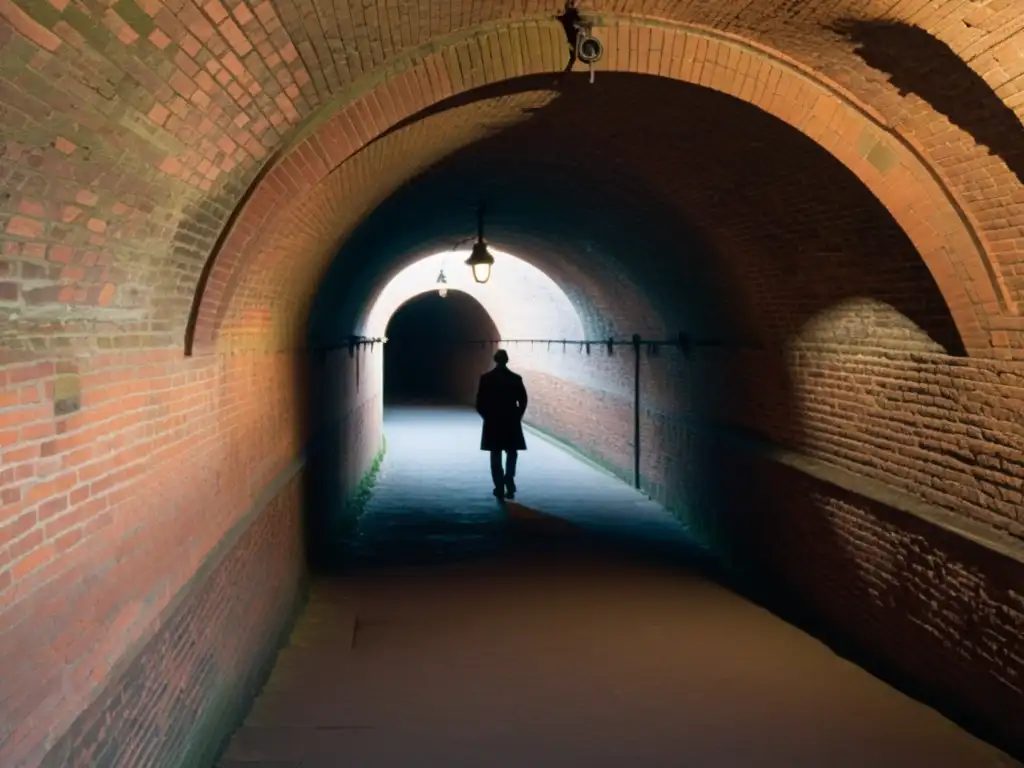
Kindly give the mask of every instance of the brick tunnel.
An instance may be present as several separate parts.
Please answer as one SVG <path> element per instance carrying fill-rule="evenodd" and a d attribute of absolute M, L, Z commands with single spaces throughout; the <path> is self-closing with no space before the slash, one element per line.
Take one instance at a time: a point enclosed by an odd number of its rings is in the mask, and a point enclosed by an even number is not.
<path fill-rule="evenodd" d="M 576 741 L 606 746 L 604 764 L 516 721 L 514 743 L 536 749 L 508 765 L 1013 765 L 1024 756 L 1024 128 L 1024 1 L 905 3 L 739 1 L 582 3 L 604 52 L 592 70 L 561 74 L 569 51 L 556 4 L 326 4 L 297 0 L 0 0 L 0 762 L 4 767 L 486 764 L 505 735 L 480 727 L 459 749 L 396 706 L 417 681 L 461 692 L 483 716 L 508 716 L 494 688 L 472 689 L 516 650 L 508 624 L 494 624 L 490 654 L 474 657 L 461 633 L 472 606 L 506 600 L 510 616 L 534 599 L 541 632 L 586 647 L 622 700 L 578 686 L 558 695 L 588 723 Z M 515 560 L 516 578 L 433 562 L 404 598 L 387 579 L 339 568 L 359 527 L 420 509 L 487 528 L 514 517 L 543 540 L 548 518 L 586 529 L 588 513 L 683 533 L 690 574 L 643 579 L 582 554 Z M 474 415 L 464 408 L 499 339 L 530 390 L 520 505 L 494 506 Z M 294 743 L 314 756 L 238 747 L 280 674 L 293 673 L 380 723 L 323 722 Z M 761 757 L 742 756 L 726 736 L 686 753 L 657 697 L 709 712 L 685 681 L 701 667 L 740 677 L 720 708 Z M 801 688 L 804 736 L 770 745 L 769 668 L 816 676 Z M 457 404 L 447 409 L 391 409 L 387 382 L 416 383 L 434 361 L 430 391 Z M 477 286 L 463 263 L 480 204 L 496 261 L 490 282 Z M 621 623 L 666 622 L 672 642 L 600 623 L 597 588 Z M 378 682 L 373 640 L 405 680 Z M 426 648 L 404 657 L 388 627 L 399 625 Z M 610 746 L 619 727 L 646 742 L 621 755 Z M 824 657 L 825 648 L 856 665 L 856 686 Z M 369 661 L 339 639 L 351 618 Z M 447 683 L 427 674 L 441 653 L 454 666 Z M 518 656 L 555 652 L 530 635 Z M 455 703 L 412 698 L 441 718 Z M 711 653 L 678 640 L 699 628 Z M 656 675 L 637 658 L 656 652 L 664 666 Z M 727 603 L 746 618 L 715 625 Z M 663 681 L 656 695 L 636 681 L 646 673 Z M 456 469 L 480 481 L 443 485 Z M 352 593 L 364 607 L 341 619 Z M 612 709 L 584 717 L 599 697 Z M 304 712 L 291 698 L 273 711 Z"/>

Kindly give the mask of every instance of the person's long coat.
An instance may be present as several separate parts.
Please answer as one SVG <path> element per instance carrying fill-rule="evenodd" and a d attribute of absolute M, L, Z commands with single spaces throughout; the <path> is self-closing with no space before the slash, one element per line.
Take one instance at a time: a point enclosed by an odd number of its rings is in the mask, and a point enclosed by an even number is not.
<path fill-rule="evenodd" d="M 526 450 L 526 445 L 521 422 L 528 401 L 527 394 L 522 378 L 506 368 L 499 366 L 481 375 L 476 400 L 476 410 L 483 419 L 481 450 L 488 451 Z"/>

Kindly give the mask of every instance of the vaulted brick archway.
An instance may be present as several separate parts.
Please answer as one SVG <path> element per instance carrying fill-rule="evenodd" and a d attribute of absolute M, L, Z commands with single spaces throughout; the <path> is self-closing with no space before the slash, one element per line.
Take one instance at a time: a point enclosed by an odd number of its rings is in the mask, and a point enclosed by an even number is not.
<path fill-rule="evenodd" d="M 779 3 L 712 0 L 673 4 L 593 2 L 607 51 L 590 86 L 582 76 L 553 84 L 566 49 L 551 9 L 511 3 L 403 8 L 313 4 L 305 0 L 120 0 L 116 3 L 0 0 L 0 656 L 13 672 L 0 681 L 0 763 L 20 766 L 163 759 L 201 765 L 239 713 L 299 600 L 306 573 L 312 424 L 330 425 L 349 442 L 334 472 L 349 492 L 363 481 L 380 445 L 375 393 L 362 376 L 380 348 L 363 347 L 337 355 L 336 412 L 311 414 L 308 358 L 350 334 L 367 300 L 408 263 L 470 235 L 479 197 L 495 201 L 488 237 L 547 273 L 571 299 L 589 337 L 687 338 L 702 345 L 643 351 L 640 418 L 633 402 L 633 358 L 556 345 L 533 374 L 539 424 L 674 509 L 756 566 L 760 578 L 930 700 L 1004 744 L 1019 746 L 1021 543 L 1020 361 L 1024 358 L 1020 59 L 1022 3 Z M 310 334 L 318 293 L 333 301 L 336 322 Z"/>
<path fill-rule="evenodd" d="M 917 248 L 945 296 L 967 348 L 974 354 L 1004 358 L 1015 355 L 1006 324 L 989 320 L 1016 313 L 1016 300 L 1002 278 L 1002 266 L 989 255 L 971 215 L 937 169 L 912 143 L 888 128 L 882 119 L 832 83 L 771 51 L 751 46 L 748 41 L 694 28 L 660 26 L 621 19 L 617 25 L 602 31 L 608 59 L 599 69 L 636 72 L 673 78 L 729 94 L 771 114 L 820 144 L 849 168 L 889 210 Z M 555 25 L 523 25 L 484 30 L 466 36 L 447 50 L 409 61 L 402 71 L 332 114 L 329 109 L 303 132 L 307 135 L 273 164 L 251 190 L 213 256 L 186 344 L 203 348 L 213 343 L 236 284 L 243 279 L 247 259 L 255 258 L 255 244 L 275 235 L 275 218 L 341 168 L 345 160 L 389 130 L 441 100 L 510 77 L 557 70 L 562 43 Z M 334 241 L 329 237 L 320 249 L 329 251 Z"/>

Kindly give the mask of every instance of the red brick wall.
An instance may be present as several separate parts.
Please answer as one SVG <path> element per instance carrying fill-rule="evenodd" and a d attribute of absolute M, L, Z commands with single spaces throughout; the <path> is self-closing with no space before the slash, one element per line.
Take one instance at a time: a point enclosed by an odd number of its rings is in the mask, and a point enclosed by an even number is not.
<path fill-rule="evenodd" d="M 346 348 L 311 354 L 311 393 L 306 418 L 314 428 L 307 446 L 306 520 L 314 565 L 320 567 L 332 565 L 332 543 L 338 536 L 343 535 L 351 516 L 350 504 L 382 448 L 382 410 L 383 406 L 381 366 L 383 353 L 380 345 L 356 347 L 351 354 Z"/>
<path fill-rule="evenodd" d="M 644 419 L 641 435 L 642 474 L 653 484 L 671 487 L 676 458 L 688 452 L 672 422 L 678 418 L 747 430 L 917 496 L 936 506 L 956 512 L 1013 538 L 1024 539 L 1024 526 L 1018 518 L 1024 474 L 1024 447 L 1012 427 L 1024 378 L 1015 364 L 956 358 L 937 353 L 800 342 L 788 352 L 697 350 L 688 362 L 673 347 L 662 348 L 655 357 L 642 351 L 641 386 Z M 560 429 L 575 440 L 584 440 L 605 457 L 631 469 L 633 353 L 629 347 L 618 348 L 611 359 L 596 345 L 582 372 L 571 377 L 594 393 L 586 399 L 575 399 L 563 391 L 566 384 L 545 383 L 564 353 L 556 351 L 533 387 L 555 387 L 553 398 L 566 415 Z M 612 428 L 602 427 L 590 410 L 590 402 L 602 403 Z M 543 413 L 545 397 L 533 397 L 532 413 Z M 544 418 L 551 422 L 558 414 L 547 412 Z"/>
<path fill-rule="evenodd" d="M 177 348 L 197 283 L 241 194 L 263 162 L 307 117 L 323 117 L 321 131 L 269 173 L 218 256 L 200 313 L 200 349 L 223 349 L 215 333 L 236 285 L 243 300 L 230 311 L 254 324 L 302 325 L 304 302 L 340 238 L 378 201 L 449 150 L 473 140 L 477 125 L 399 154 L 383 141 L 369 147 L 374 172 L 335 174 L 332 215 L 303 216 L 276 241 L 263 226 L 374 135 L 444 95 L 520 72 L 549 72 L 559 67 L 565 44 L 557 27 L 489 3 L 480 18 L 440 16 L 410 26 L 415 45 L 397 60 L 392 41 L 409 41 L 386 14 L 355 22 L 350 33 L 385 45 L 306 69 L 310 51 L 329 52 L 331 27 L 306 24 L 317 9 L 301 0 L 278 13 L 272 3 L 151 1 L 94 7 L 18 0 L 0 5 L 3 119 L 0 290 L 5 315 L 0 334 L 13 347 L 49 351 L 88 338 L 81 360 L 84 411 L 55 419 L 49 389 L 57 370 L 4 369 L 0 383 L 0 656 L 18 671 L 0 681 L 0 723 L 22 723 L 0 748 L 3 765 L 29 763 L 92 699 L 113 660 L 152 634 L 155 617 L 299 446 L 291 360 L 254 354 L 182 363 Z M 972 355 L 1020 359 L 1024 329 L 1015 314 L 1024 288 L 1016 206 L 1020 183 L 1005 157 L 927 104 L 929 97 L 949 92 L 947 77 L 916 77 L 913 63 L 950 55 L 913 30 L 916 22 L 964 50 L 1020 47 L 997 11 L 968 4 L 939 16 L 926 6 L 886 33 L 902 28 L 904 45 L 827 31 L 847 6 L 814 3 L 799 34 L 791 34 L 792 15 L 761 2 L 680 4 L 655 26 L 624 18 L 605 30 L 605 69 L 630 69 L 697 82 L 755 105 L 826 144 L 893 212 L 939 280 Z M 762 404 L 764 372 L 733 365 L 743 389 L 739 422 L 850 464 L 1017 535 L 1012 506 L 1020 503 L 1019 374 L 993 365 L 874 356 L 841 360 L 809 352 L 792 366 L 773 364 L 772 375 L 791 376 L 798 398 L 815 417 L 796 439 L 785 431 L 794 398 Z M 347 460 L 344 492 L 372 452 L 376 408 L 370 395 L 334 421 Z M 670 497 L 680 486 L 682 437 L 668 408 L 669 439 L 643 429 L 644 457 L 667 457 L 647 469 Z M 707 223 L 736 211 L 737 176 L 722 197 L 681 175 L 695 192 L 680 209 Z M 971 64 L 987 78 L 981 92 L 1005 118 L 1016 68 L 991 55 Z M 615 418 L 571 423 L 612 456 L 624 447 L 596 429 L 622 419 L 621 391 L 601 384 L 601 398 Z M 317 114 L 381 65 L 399 73 L 331 116 Z M 786 199 L 753 191 L 767 219 L 796 219 Z M 901 63 L 869 61 L 887 50 L 904 53 L 910 73 L 881 72 Z M 1019 135 L 1012 112 L 990 137 Z M 739 227 L 720 219 L 715 233 L 727 245 Z M 791 306 L 766 288 L 770 307 L 787 316 Z M 581 153 L 601 167 L 612 151 Z M 740 32 L 750 40 L 730 43 L 717 32 Z M 395 155 L 395 165 L 376 164 L 375 152 Z M 779 276 L 775 289 L 793 283 L 796 270 Z M 763 240 L 763 226 L 751 223 L 749 238 Z M 819 70 L 811 74 L 786 62 L 787 57 Z M 55 364 L 45 352 L 25 360 Z M 345 9 L 319 8 L 329 20 Z M 257 255 L 255 241 L 276 246 Z M 441 51 L 437 34 L 456 45 Z"/>
<path fill-rule="evenodd" d="M 744 479 L 757 491 L 745 522 L 756 532 L 756 545 L 764 563 L 785 589 L 773 602 L 791 608 L 781 615 L 824 630 L 826 640 L 870 669 L 904 687 L 907 692 L 935 705 L 979 734 L 1019 755 L 1024 753 L 1024 724 L 1022 720 L 1024 663 L 1021 653 L 1021 628 L 1024 621 L 1024 565 L 1017 554 L 1004 554 L 903 509 L 913 507 L 915 499 L 892 499 L 886 488 L 870 489 L 853 477 L 831 482 L 824 474 L 797 470 L 783 462 L 760 459 L 742 466 Z M 962 525 L 954 518 L 947 521 L 959 529 Z"/>
<path fill-rule="evenodd" d="M 281 482 L 272 485 L 265 504 L 258 505 L 227 534 L 205 564 L 160 618 L 154 635 L 134 657 L 114 669 L 107 686 L 48 752 L 42 767 L 111 765 L 122 766 L 204 766 L 212 764 L 227 735 L 237 726 L 266 675 L 299 605 L 305 564 L 300 513 L 302 476 L 298 464 L 282 473 Z"/>
<path fill-rule="evenodd" d="M 381 447 L 382 382 L 381 371 L 382 345 L 357 347 L 353 355 L 346 349 L 332 350 L 326 354 L 329 392 L 329 408 L 321 413 L 311 413 L 312 421 L 318 428 L 334 431 L 341 435 L 344 448 L 337 470 L 347 491 L 353 489 L 362 479 Z"/>
<path fill-rule="evenodd" d="M 151 1 L 64 12 L 24 0 L 4 4 L 0 36 L 10 54 L 4 63 L 5 127 L 19 171 L 4 179 L 18 191 L 3 202 L 4 229 L 35 241 L 53 225 L 74 237 L 74 246 L 41 262 L 44 285 L 3 284 L 36 305 L 139 306 L 153 296 L 167 309 L 186 298 L 210 251 L 194 240 L 178 252 L 189 289 L 176 293 L 177 278 L 165 279 L 160 258 L 148 264 L 141 297 L 135 295 L 136 255 L 149 246 L 163 257 L 170 238 L 144 227 L 121 238 L 121 228 L 133 228 L 154 209 L 132 205 L 135 192 L 153 193 L 161 208 L 158 226 L 186 219 L 214 219 L 230 210 L 261 161 L 319 109 L 358 89 L 355 84 L 382 65 L 403 75 L 364 97 L 304 150 L 303 165 L 322 142 L 331 157 L 367 143 L 376 132 L 432 102 L 434 95 L 491 82 L 515 72 L 549 72 L 560 66 L 565 43 L 554 21 L 525 8 L 512 12 L 500 5 L 481 7 L 480 16 L 442 13 L 436 19 L 347 16 L 344 8 L 318 8 L 307 0 L 277 9 L 273 3 Z M 878 73 L 871 50 L 912 50 L 909 79 L 942 93 L 943 75 L 916 71 L 911 62 L 932 59 L 937 50 L 972 74 L 944 44 L 920 52 L 912 42 L 956 39 L 956 50 L 1015 50 L 1021 39 L 1004 28 L 1010 12 L 962 5 L 941 16 L 913 7 L 903 24 L 878 25 L 897 40 L 867 41 L 828 30 L 849 8 L 840 2 L 826 2 L 809 9 L 799 34 L 791 34 L 792 17 L 769 2 L 729 2 L 665 8 L 657 25 L 630 18 L 627 3 L 613 26 L 600 29 L 607 50 L 601 69 L 630 69 L 697 82 L 758 104 L 830 145 L 901 215 L 921 245 L 939 241 L 922 253 L 944 268 L 946 284 L 978 280 L 977 289 L 956 296 L 988 303 L 993 287 L 950 202 L 931 180 L 941 178 L 955 199 L 966 201 L 996 270 L 1014 290 L 1008 297 L 1016 307 L 1021 289 L 1016 251 L 997 244 L 1016 239 L 1014 219 L 999 212 L 1018 184 L 1004 160 L 920 98 L 906 98 L 907 80 Z M 1011 98 L 1016 70 L 991 57 L 974 65 L 991 90 L 984 92 L 999 110 Z M 82 184 L 60 200 L 62 210 L 47 212 L 47 184 L 25 184 L 20 167 Z M 333 29 L 357 39 L 383 40 L 381 50 L 366 48 L 345 57 L 329 56 Z M 92 89 L 74 77 L 79 74 L 87 80 L 120 83 L 120 90 Z M 746 42 L 696 33 L 699 27 L 745 36 Z M 112 98 L 123 98 L 131 119 L 109 109 Z M 879 125 L 897 126 L 906 142 L 893 141 Z M 1002 349 L 1019 329 L 992 334 Z M 92 248 L 94 235 L 117 241 L 112 248 Z M 1016 135 L 1012 114 L 996 134 Z M 293 184 L 275 185 L 283 196 L 294 196 Z M 326 18 L 322 27 L 305 22 L 318 12 Z M 458 47 L 439 51 L 441 37 Z M 464 74 L 460 61 L 480 63 Z M 282 174 L 287 179 L 301 165 L 297 161 Z M 215 209 L 216 214 L 194 215 L 199 207 Z M 105 273 L 97 259 L 118 268 Z"/>
<path fill-rule="evenodd" d="M 113 721 L 141 706 L 152 710 L 154 746 L 172 751 L 181 744 L 183 722 L 208 722 L 195 711 L 195 695 L 230 690 L 229 684 L 258 663 L 268 638 L 277 634 L 302 569 L 293 546 L 300 524 L 294 480 L 254 523 L 251 535 L 227 554 L 232 575 L 266 568 L 282 580 L 205 580 L 187 587 L 191 578 L 299 453 L 298 417 L 294 405 L 301 380 L 294 355 L 251 352 L 200 359 L 183 359 L 179 350 L 115 352 L 20 362 L 9 352 L 0 371 L 0 457 L 0 522 L 0 654 L 6 671 L 0 680 L 0 764 L 17 768 L 35 764 L 110 684 L 127 686 L 103 716 Z M 119 668 L 160 631 L 182 646 L 173 654 L 140 655 L 149 678 L 146 688 L 130 683 L 140 667 Z M 73 738 L 85 749 L 124 749 L 134 737 L 125 731 L 87 735 L 76 725 Z M 253 646 L 235 647 L 238 638 L 215 627 L 248 625 Z M 190 676 L 206 658 L 214 662 L 209 679 Z M 55 393 L 65 409 L 77 400 L 81 409 L 55 416 Z M 192 632 L 199 620 L 207 627 L 182 644 L 180 632 Z M 210 614 L 208 600 L 220 606 Z M 169 605 L 184 606 L 168 615 Z"/>

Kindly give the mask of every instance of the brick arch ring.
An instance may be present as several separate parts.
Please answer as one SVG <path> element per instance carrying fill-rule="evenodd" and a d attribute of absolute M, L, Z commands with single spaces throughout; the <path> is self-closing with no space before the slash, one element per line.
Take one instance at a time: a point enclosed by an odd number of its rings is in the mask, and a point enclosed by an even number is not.
<path fill-rule="evenodd" d="M 846 93 L 795 62 L 741 39 L 691 25 L 672 25 L 629 17 L 595 29 L 606 49 L 600 69 L 666 77 L 713 89 L 740 99 L 772 115 L 809 137 L 844 164 L 881 201 L 915 246 L 945 298 L 969 356 L 991 357 L 993 344 L 987 316 L 1013 310 L 1001 280 L 967 214 L 935 170 L 912 145 L 886 128 L 882 120 Z M 307 129 L 289 148 L 270 159 L 230 218 L 199 282 L 186 337 L 186 355 L 212 353 L 235 287 L 282 213 L 367 144 L 399 122 L 454 95 L 516 77 L 559 71 L 564 65 L 565 42 L 559 26 L 540 20 L 482 26 L 408 55 L 389 77 L 372 82 L 344 104 L 329 104 L 309 120 Z M 465 73 L 459 61 L 483 63 Z"/>

